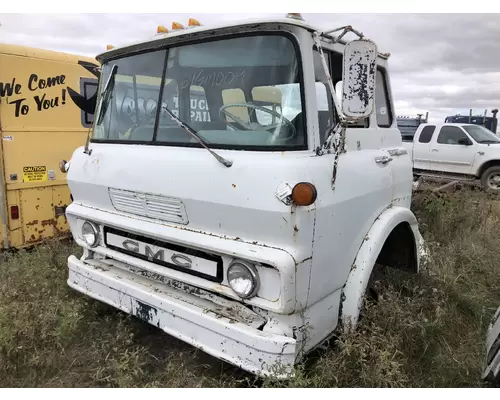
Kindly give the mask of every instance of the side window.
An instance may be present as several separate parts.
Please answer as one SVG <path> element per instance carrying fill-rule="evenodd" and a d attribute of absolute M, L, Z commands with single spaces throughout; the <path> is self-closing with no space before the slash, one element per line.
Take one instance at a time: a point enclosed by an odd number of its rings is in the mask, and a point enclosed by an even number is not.
<path fill-rule="evenodd" d="M 210 122 L 210 115 L 207 101 L 204 88 L 200 86 L 190 86 L 190 122 Z"/>
<path fill-rule="evenodd" d="M 98 87 L 98 80 L 91 78 L 80 78 L 80 92 L 85 100 L 89 101 L 92 97 L 96 96 L 97 91 Z M 92 110 L 92 113 L 87 112 L 90 111 L 89 109 L 83 110 L 82 108 L 81 113 L 81 118 L 82 126 L 86 128 L 90 128 L 92 126 L 94 117 L 94 110 Z"/>
<path fill-rule="evenodd" d="M 335 121 L 333 107 L 332 95 L 330 91 L 327 78 L 324 69 L 321 57 L 321 55 L 318 50 L 314 50 L 313 54 L 315 74 L 315 81 L 316 97 L 318 112 L 318 118 L 320 138 L 320 144 L 322 144 L 326 138 L 326 135 L 330 128 L 334 125 Z M 330 60 L 326 51 L 324 51 L 328 67 L 330 69 Z"/>
<path fill-rule="evenodd" d="M 443 126 L 440 131 L 437 142 L 441 144 L 445 144 L 458 145 L 459 140 L 462 139 L 469 140 L 466 134 L 459 128 L 455 126 Z"/>
<path fill-rule="evenodd" d="M 392 125 L 393 119 L 389 100 L 387 82 L 385 73 L 378 69 L 376 75 L 376 83 L 375 104 L 377 124 L 380 127 L 389 127 Z"/>
<path fill-rule="evenodd" d="M 430 143 L 431 140 L 436 127 L 432 125 L 428 125 L 430 126 L 425 126 L 422 130 L 422 131 L 419 137 L 419 143 Z"/>

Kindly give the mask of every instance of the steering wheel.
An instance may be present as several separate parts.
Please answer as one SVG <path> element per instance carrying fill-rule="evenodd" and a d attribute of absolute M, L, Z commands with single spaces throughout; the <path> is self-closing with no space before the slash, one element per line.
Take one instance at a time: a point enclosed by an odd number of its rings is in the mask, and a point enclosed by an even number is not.
<path fill-rule="evenodd" d="M 281 114 L 258 105 L 251 103 L 233 103 L 221 107 L 219 111 L 219 115 L 223 121 L 224 120 L 223 116 L 226 116 L 234 120 L 230 122 L 226 120 L 226 124 L 232 127 L 239 127 L 245 130 L 261 130 L 263 126 L 265 131 L 275 130 L 272 137 L 273 140 L 278 137 L 281 129 L 276 128 L 281 128 L 282 124 L 281 121 L 283 121 L 292 128 L 290 136 L 283 139 L 287 140 L 293 137 L 296 133 L 295 125 Z M 280 122 L 275 124 L 263 125 L 253 122 L 246 122 L 227 111 L 227 109 L 232 107 L 240 107 L 251 108 L 265 112 L 278 118 Z"/>

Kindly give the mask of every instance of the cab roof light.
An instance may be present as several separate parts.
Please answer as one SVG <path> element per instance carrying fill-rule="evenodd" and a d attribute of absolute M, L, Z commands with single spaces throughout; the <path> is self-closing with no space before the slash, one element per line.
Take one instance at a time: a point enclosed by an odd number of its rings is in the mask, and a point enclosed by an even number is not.
<path fill-rule="evenodd" d="M 190 18 L 188 22 L 188 26 L 191 27 L 197 26 L 201 26 L 200 22 L 197 20 L 193 18 Z"/>
<path fill-rule="evenodd" d="M 109 43 L 106 47 L 107 50 L 110 50 L 114 48 L 114 46 L 113 45 L 109 45 Z"/>
<path fill-rule="evenodd" d="M 167 28 L 161 25 L 160 25 L 158 26 L 157 27 L 157 33 L 167 33 L 170 31 Z"/>
<path fill-rule="evenodd" d="M 172 30 L 177 30 L 184 29 L 184 26 L 181 24 L 177 22 L 172 22 Z"/>
<path fill-rule="evenodd" d="M 302 18 L 301 13 L 288 13 L 287 16 L 287 18 L 294 19 L 302 21 L 305 21 L 303 17 Z"/>

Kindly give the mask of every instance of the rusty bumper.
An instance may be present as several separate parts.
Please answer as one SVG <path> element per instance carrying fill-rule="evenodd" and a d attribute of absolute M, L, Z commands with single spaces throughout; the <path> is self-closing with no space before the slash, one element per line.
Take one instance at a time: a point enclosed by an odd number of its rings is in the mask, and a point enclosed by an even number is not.
<path fill-rule="evenodd" d="M 293 366 L 295 362 L 297 344 L 293 338 L 262 332 L 255 322 L 261 317 L 247 309 L 256 318 L 230 318 L 231 304 L 225 304 L 222 308 L 220 302 L 211 302 L 197 296 L 142 277 L 120 268 L 94 260 L 89 263 L 80 260 L 71 255 L 68 260 L 69 275 L 67 284 L 74 289 L 89 296 L 142 319 L 169 334 L 217 358 L 230 363 L 258 376 L 272 376 L 279 379 L 285 379 L 293 376 Z M 231 302 L 234 306 L 241 307 L 241 303 Z"/>

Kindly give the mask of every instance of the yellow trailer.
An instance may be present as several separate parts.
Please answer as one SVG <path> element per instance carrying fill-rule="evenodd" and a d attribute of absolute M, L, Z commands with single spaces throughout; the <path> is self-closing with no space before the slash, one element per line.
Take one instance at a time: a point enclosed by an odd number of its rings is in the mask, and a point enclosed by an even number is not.
<path fill-rule="evenodd" d="M 58 164 L 61 159 L 69 159 L 75 148 L 85 143 L 87 134 L 92 125 L 99 71 L 99 64 L 92 58 L 16 45 L 0 44 L 0 248 L 19 248 L 35 244 L 45 239 L 65 235 L 69 232 L 64 210 L 71 200 L 64 173 L 60 172 Z"/>

